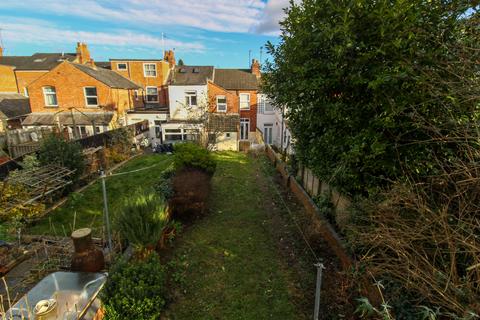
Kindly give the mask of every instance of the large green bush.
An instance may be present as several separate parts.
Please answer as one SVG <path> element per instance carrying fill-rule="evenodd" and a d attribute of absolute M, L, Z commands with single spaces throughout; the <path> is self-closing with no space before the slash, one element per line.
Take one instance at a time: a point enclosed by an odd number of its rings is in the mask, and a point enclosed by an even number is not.
<path fill-rule="evenodd" d="M 158 256 L 152 253 L 146 260 L 128 262 L 124 260 L 120 260 L 111 268 L 109 276 L 105 285 L 101 293 L 101 298 L 105 311 L 105 320 L 122 320 L 126 319 L 145 320 L 155 320 L 160 319 L 160 315 L 166 303 L 165 298 L 166 292 L 165 281 L 166 277 L 164 268 L 160 263 Z"/>
<path fill-rule="evenodd" d="M 169 222 L 164 198 L 153 191 L 140 189 L 130 197 L 126 199 L 122 207 L 116 216 L 115 221 L 115 226 L 123 238 L 128 240 L 138 253 L 152 251 L 156 246 L 161 237 L 164 230 Z"/>
<path fill-rule="evenodd" d="M 205 172 L 211 175 L 215 172 L 216 168 L 216 163 L 210 151 L 196 144 L 192 143 L 184 143 L 175 145 L 174 152 L 174 166 L 176 170 L 189 169 L 197 169 Z"/>
<path fill-rule="evenodd" d="M 53 164 L 65 167 L 71 170 L 75 170 L 74 177 L 73 175 L 74 180 L 78 179 L 83 173 L 85 166 L 85 161 L 81 145 L 75 142 L 66 141 L 62 136 L 57 136 L 52 134 L 42 141 L 39 152 L 39 161 L 42 166 Z"/>
<path fill-rule="evenodd" d="M 298 158 L 319 176 L 347 194 L 370 193 L 403 176 L 424 177 L 439 173 L 436 158 L 459 157 L 453 137 L 445 140 L 440 138 L 439 133 L 448 133 L 452 125 L 460 123 L 475 124 L 479 117 L 479 85 L 478 69 L 480 36 L 475 1 L 368 1 L 306 0 L 292 3 L 282 24 L 283 29 L 280 44 L 267 46 L 274 62 L 267 64 L 263 80 L 263 89 L 277 106 L 285 107 L 289 126 L 295 138 L 295 146 Z"/>

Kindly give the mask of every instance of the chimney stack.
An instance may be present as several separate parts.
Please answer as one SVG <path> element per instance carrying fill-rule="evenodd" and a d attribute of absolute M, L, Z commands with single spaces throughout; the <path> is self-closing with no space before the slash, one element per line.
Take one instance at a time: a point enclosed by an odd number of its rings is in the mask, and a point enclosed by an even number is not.
<path fill-rule="evenodd" d="M 86 64 L 90 63 L 91 59 L 89 50 L 88 49 L 87 44 L 81 42 L 77 42 L 76 55 L 75 63 L 76 62 L 80 64 Z"/>
<path fill-rule="evenodd" d="M 165 52 L 164 57 L 164 61 L 168 62 L 170 67 L 171 68 L 175 67 L 176 64 L 174 52 L 173 50 L 169 50 Z"/>
<path fill-rule="evenodd" d="M 0 57 L 4 56 L 3 55 L 3 49 L 4 51 L 3 47 L 0 46 Z"/>
<path fill-rule="evenodd" d="M 254 59 L 252 60 L 251 69 L 251 73 L 256 75 L 257 78 L 260 78 L 261 76 L 260 68 L 260 64 L 258 60 Z"/>

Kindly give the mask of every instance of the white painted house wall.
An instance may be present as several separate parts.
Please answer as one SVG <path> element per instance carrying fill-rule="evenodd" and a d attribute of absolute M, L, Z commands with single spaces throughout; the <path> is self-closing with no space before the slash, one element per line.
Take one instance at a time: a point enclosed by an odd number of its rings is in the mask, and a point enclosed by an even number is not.
<path fill-rule="evenodd" d="M 205 107 L 208 102 L 207 85 L 190 85 L 186 86 L 180 85 L 170 85 L 168 88 L 169 98 L 170 120 L 194 120 L 195 117 L 193 113 L 188 110 L 185 105 L 185 91 L 197 91 L 197 106 L 201 106 Z"/>
<path fill-rule="evenodd" d="M 127 113 L 127 121 L 128 125 L 143 121 L 144 120 L 148 120 L 149 124 L 149 135 L 148 133 L 149 140 L 152 145 L 159 144 L 162 142 L 161 137 L 162 133 L 161 132 L 161 126 L 155 124 L 159 122 L 166 122 L 168 119 L 168 115 L 164 113 L 154 112 L 150 113 Z"/>

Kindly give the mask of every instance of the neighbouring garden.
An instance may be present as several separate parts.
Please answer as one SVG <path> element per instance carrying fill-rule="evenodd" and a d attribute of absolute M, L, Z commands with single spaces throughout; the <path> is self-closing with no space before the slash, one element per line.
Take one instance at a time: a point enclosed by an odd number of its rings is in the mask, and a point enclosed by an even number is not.
<path fill-rule="evenodd" d="M 110 216 L 115 241 L 121 242 L 121 248 L 131 248 L 120 254 L 110 255 L 107 261 L 109 276 L 101 295 L 103 319 L 212 319 L 310 319 L 313 311 L 316 270 L 313 265 L 314 261 L 294 224 L 300 224 L 323 259 L 328 271 L 324 277 L 321 319 L 351 317 L 354 311 L 353 294 L 348 285 L 349 275 L 342 271 L 338 262 L 325 243 L 309 227 L 310 223 L 301 205 L 275 181 L 276 173 L 264 156 L 231 152 L 213 153 L 195 144 L 181 144 L 176 146 L 173 155 L 146 154 L 138 155 L 110 173 L 106 179 Z M 100 181 L 96 181 L 77 192 L 72 192 L 62 205 L 42 217 L 28 221 L 23 233 L 67 239 L 73 230 L 87 227 L 93 230 L 93 235 L 104 239 L 103 201 Z M 272 188 L 273 183 L 280 189 L 289 208 Z"/>
<path fill-rule="evenodd" d="M 367 318 L 398 319 L 478 319 L 480 315 L 480 230 L 478 201 L 480 176 L 479 114 L 480 98 L 479 64 L 480 58 L 480 17 L 478 1 L 327 1 L 304 0 L 291 2 L 282 25 L 281 39 L 278 44 L 267 44 L 272 60 L 266 64 L 263 80 L 263 90 L 277 107 L 285 111 L 289 128 L 295 141 L 295 154 L 288 159 L 293 168 L 299 163 L 310 170 L 322 181 L 328 184 L 328 192 L 317 199 L 317 203 L 346 241 L 352 255 L 356 260 L 356 274 L 369 280 L 381 293 L 380 301 L 370 301 L 365 297 L 358 299 L 358 315 Z M 332 189 L 351 199 L 350 209 L 339 218 L 332 210 Z"/>

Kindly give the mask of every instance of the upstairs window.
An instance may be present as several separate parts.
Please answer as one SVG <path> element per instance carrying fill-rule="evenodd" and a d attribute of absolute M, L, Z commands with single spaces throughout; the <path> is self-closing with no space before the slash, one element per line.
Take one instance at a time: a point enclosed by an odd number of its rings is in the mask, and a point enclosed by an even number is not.
<path fill-rule="evenodd" d="M 98 100 L 97 91 L 96 87 L 84 87 L 84 92 L 86 104 L 87 107 L 97 107 L 98 105 Z"/>
<path fill-rule="evenodd" d="M 226 112 L 227 110 L 227 101 L 226 96 L 218 96 L 216 97 L 217 107 L 217 112 Z"/>
<path fill-rule="evenodd" d="M 249 110 L 250 108 L 250 94 L 248 93 L 240 93 L 240 109 L 243 110 Z"/>
<path fill-rule="evenodd" d="M 271 113 L 274 111 L 273 107 L 268 99 L 265 95 L 258 95 L 258 113 L 262 114 L 267 113 Z"/>
<path fill-rule="evenodd" d="M 119 70 L 123 71 L 127 70 L 127 64 L 125 63 L 117 63 L 117 70 Z"/>
<path fill-rule="evenodd" d="M 197 95 L 196 91 L 186 91 L 185 94 L 185 104 L 188 106 L 197 106 Z"/>
<path fill-rule="evenodd" d="M 155 103 L 159 101 L 158 96 L 158 88 L 156 87 L 146 87 L 146 101 L 150 103 Z"/>
<path fill-rule="evenodd" d="M 144 76 L 147 77 L 155 77 L 157 76 L 156 65 L 155 63 L 145 63 L 144 65 L 143 63 L 144 71 Z"/>
<path fill-rule="evenodd" d="M 55 87 L 51 86 L 46 86 L 48 87 L 43 87 L 43 91 L 45 103 L 45 106 L 50 107 L 57 107 L 58 105 Z"/>

